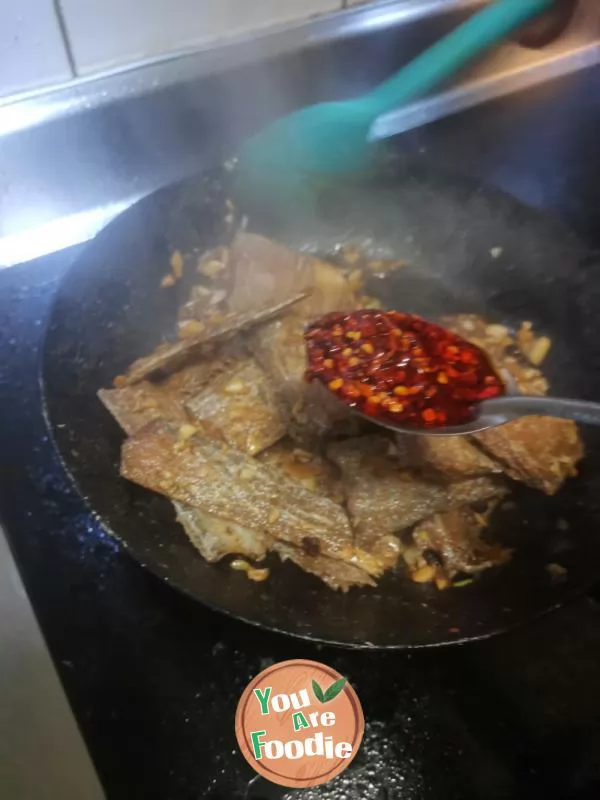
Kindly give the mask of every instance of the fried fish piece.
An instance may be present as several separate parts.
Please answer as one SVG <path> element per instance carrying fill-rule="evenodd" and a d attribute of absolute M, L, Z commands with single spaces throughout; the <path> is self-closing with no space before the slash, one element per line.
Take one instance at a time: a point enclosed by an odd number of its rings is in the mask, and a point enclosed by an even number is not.
<path fill-rule="evenodd" d="M 254 561 L 264 559 L 271 544 L 271 538 L 262 531 L 246 527 L 230 520 L 225 520 L 206 513 L 199 509 L 176 500 L 173 504 L 177 514 L 177 521 L 181 524 L 192 543 L 208 562 L 214 563 L 229 555 L 239 555 Z"/>
<path fill-rule="evenodd" d="M 465 436 L 451 436 L 453 437 L 397 434 L 397 445 L 407 452 L 407 462 L 416 468 L 439 478 L 449 481 L 457 481 L 502 472 L 501 465 Z"/>
<path fill-rule="evenodd" d="M 262 463 L 274 470 L 282 473 L 287 477 L 301 484 L 304 488 L 328 497 L 338 504 L 342 503 L 344 499 L 340 482 L 339 471 L 317 451 L 299 448 L 295 442 L 289 438 L 285 438 L 270 448 L 261 453 L 258 458 Z"/>
<path fill-rule="evenodd" d="M 584 456 L 584 449 L 576 424 L 571 421 L 545 417 L 524 417 L 497 428 L 489 429 L 477 434 L 475 438 L 486 451 L 501 464 L 507 475 L 552 496 L 560 489 L 566 479 L 578 475 L 577 464 Z"/>
<path fill-rule="evenodd" d="M 300 316 L 314 319 L 330 311 L 344 311 L 357 307 L 357 297 L 343 273 L 333 265 L 305 253 L 295 252 L 280 244 L 264 237 L 246 232 L 238 232 L 231 247 L 230 263 L 233 273 L 233 280 L 228 299 L 228 307 L 235 313 L 246 313 L 255 308 L 284 302 L 302 290 L 311 296 L 298 305 L 297 312 Z"/>
<path fill-rule="evenodd" d="M 308 536 L 303 542 L 300 548 L 282 541 L 275 541 L 262 532 L 206 514 L 199 509 L 174 501 L 178 519 L 193 544 L 207 561 L 214 563 L 229 555 L 238 555 L 253 561 L 261 561 L 266 555 L 268 550 L 276 552 L 283 561 L 290 560 L 305 571 L 318 577 L 332 589 L 346 592 L 353 586 L 375 586 L 375 581 L 363 568 L 353 563 L 336 560 L 319 554 L 319 541 Z M 296 481 L 300 477 L 296 474 Z"/>
<path fill-rule="evenodd" d="M 249 342 L 250 348 L 276 388 L 278 399 L 285 417 L 289 433 L 298 442 L 309 447 L 325 436 L 355 433 L 360 423 L 348 409 L 317 383 L 308 384 L 304 378 L 307 362 L 304 338 L 305 321 L 292 313 L 281 319 L 257 329 Z"/>
<path fill-rule="evenodd" d="M 319 555 L 311 555 L 304 550 L 284 542 L 279 541 L 273 545 L 273 549 L 283 561 L 291 560 L 303 570 L 318 577 L 331 588 L 345 593 L 354 586 L 375 586 L 376 582 L 364 569 L 353 564 Z"/>
<path fill-rule="evenodd" d="M 284 302 L 300 292 L 310 290 L 312 282 L 312 271 L 309 256 L 294 252 L 282 245 L 262 236 L 240 230 L 236 235 L 230 249 L 229 265 L 232 272 L 232 282 L 227 299 L 228 307 L 235 313 L 249 313 L 258 306 L 266 306 Z"/>
<path fill-rule="evenodd" d="M 530 417 L 513 421 L 503 426 L 476 434 L 474 439 L 487 455 L 496 460 L 509 477 L 552 495 L 558 491 L 566 479 L 577 474 L 577 464 L 584 455 L 584 449 L 575 423 L 547 417 Z M 540 370 L 535 365 L 539 360 L 534 353 L 536 349 L 530 323 L 525 323 L 515 338 L 506 326 L 488 323 L 477 315 L 460 315 L 443 320 L 453 330 L 484 349 L 489 355 L 498 373 L 509 373 L 520 393 L 531 395 L 545 395 L 548 390 L 548 383 Z M 522 352 L 518 344 L 530 339 L 534 342 L 529 357 Z M 547 351 L 549 342 L 543 342 Z"/>
<path fill-rule="evenodd" d="M 269 550 L 277 553 L 283 561 L 290 560 L 305 571 L 318 577 L 332 589 L 346 592 L 353 586 L 376 586 L 374 579 L 361 567 L 352 563 L 329 558 L 318 553 L 318 544 L 309 539 L 300 548 L 283 541 L 274 541 L 264 533 L 206 514 L 199 509 L 178 502 L 174 502 L 178 520 L 193 544 L 203 557 L 210 563 L 215 563 L 230 555 L 242 556 L 253 562 L 263 560 Z"/>
<path fill-rule="evenodd" d="M 501 482 L 491 477 L 481 477 L 455 483 L 435 482 L 409 470 L 401 468 L 394 455 L 394 446 L 386 436 L 373 435 L 351 439 L 330 445 L 327 455 L 342 469 L 347 505 L 356 534 L 356 545 L 371 553 L 382 536 L 397 533 L 434 514 L 456 506 L 504 495 L 505 488 Z"/>
<path fill-rule="evenodd" d="M 147 381 L 143 381 L 134 385 L 121 388 L 109 389 L 103 389 L 98 392 L 98 396 L 104 405 L 125 432 L 130 436 L 153 421 L 162 419 L 174 422 L 184 424 L 186 420 L 185 410 L 177 397 L 168 392 L 164 392 L 159 385 Z"/>
<path fill-rule="evenodd" d="M 194 546 L 209 563 L 215 563 L 230 555 L 241 556 L 252 562 L 263 560 L 269 549 L 277 553 L 283 561 L 290 560 L 307 572 L 319 578 L 332 589 L 346 592 L 353 586 L 375 586 L 375 580 L 359 566 L 308 552 L 310 545 L 299 548 L 282 541 L 274 541 L 264 533 L 226 520 L 219 519 L 203 512 L 199 509 L 179 502 L 174 502 L 178 520 Z"/>
<path fill-rule="evenodd" d="M 224 370 L 231 369 L 240 362 L 241 356 L 236 348 L 224 346 L 209 358 L 198 363 L 191 364 L 164 380 L 156 382 L 146 380 L 119 388 L 99 390 L 98 397 L 127 434 L 131 435 L 155 420 L 164 420 L 182 424 L 189 420 L 184 404 L 187 400 L 200 392 L 210 381 Z"/>
<path fill-rule="evenodd" d="M 214 327 L 207 327 L 197 335 L 174 342 L 161 345 L 150 355 L 136 360 L 129 369 L 126 375 L 119 377 L 119 387 L 135 384 L 158 373 L 170 373 L 177 370 L 194 358 L 200 357 L 207 352 L 207 346 L 229 340 L 237 334 L 272 319 L 306 297 L 306 292 L 301 291 L 284 302 L 260 309 L 232 315 L 227 319 Z"/>
<path fill-rule="evenodd" d="M 235 522 L 243 521 L 244 526 L 263 532 L 274 538 L 301 547 L 307 536 L 318 540 L 320 554 L 341 560 L 362 559 L 363 555 L 356 551 L 348 518 L 343 508 L 325 497 L 316 494 L 240 452 L 198 434 L 182 443 L 174 426 L 153 423 L 125 442 L 122 451 L 121 475 L 126 478 L 178 501 L 197 508 L 219 519 Z M 364 553 L 364 565 L 369 566 L 369 557 Z"/>
<path fill-rule="evenodd" d="M 212 436 L 214 435 L 231 445 L 251 455 L 255 455 L 274 444 L 286 434 L 286 425 L 274 392 L 266 375 L 254 359 L 248 358 L 234 370 L 222 376 L 207 387 L 204 391 L 187 401 L 185 408 L 193 421 L 200 424 L 203 431 Z"/>
<path fill-rule="evenodd" d="M 211 348 L 207 357 L 200 361 L 193 362 L 178 371 L 171 374 L 159 384 L 168 392 L 176 393 L 182 403 L 193 397 L 203 390 L 210 382 L 218 379 L 220 375 L 233 370 L 242 364 L 247 356 L 242 346 L 234 340 L 223 345 Z"/>
<path fill-rule="evenodd" d="M 320 555 L 312 555 L 303 548 L 299 548 L 282 541 L 274 541 L 264 533 L 224 520 L 207 515 L 198 509 L 178 502 L 174 502 L 178 520 L 193 544 L 205 560 L 211 563 L 215 563 L 230 555 L 242 556 L 252 562 L 264 560 L 268 550 L 278 553 L 282 561 L 290 560 L 305 571 L 318 577 L 332 589 L 346 592 L 353 586 L 376 586 L 374 579 L 359 566 Z"/>

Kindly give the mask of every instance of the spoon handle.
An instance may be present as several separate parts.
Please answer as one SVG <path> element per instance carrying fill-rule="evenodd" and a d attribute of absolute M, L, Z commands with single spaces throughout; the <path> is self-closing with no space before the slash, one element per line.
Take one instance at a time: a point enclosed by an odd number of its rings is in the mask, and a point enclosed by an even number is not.
<path fill-rule="evenodd" d="M 547 397 L 525 396 L 506 396 L 487 401 L 483 404 L 482 415 L 501 418 L 505 422 L 525 416 L 547 416 L 571 420 L 585 424 L 600 425 L 600 403 L 586 401 Z"/>
<path fill-rule="evenodd" d="M 525 22 L 551 7 L 554 0 L 496 0 L 471 16 L 466 22 L 421 54 L 365 97 L 375 118 L 400 106 L 410 100 L 422 95 L 441 83 L 486 50 L 503 39 Z"/>

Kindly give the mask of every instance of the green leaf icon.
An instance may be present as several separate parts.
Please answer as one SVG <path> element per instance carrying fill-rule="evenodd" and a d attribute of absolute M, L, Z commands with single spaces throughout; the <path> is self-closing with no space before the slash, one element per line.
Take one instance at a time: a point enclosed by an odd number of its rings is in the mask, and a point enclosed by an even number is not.
<path fill-rule="evenodd" d="M 312 686 L 313 692 L 317 700 L 322 703 L 326 702 L 324 694 L 320 686 L 317 681 L 313 679 L 312 682 Z"/>
<path fill-rule="evenodd" d="M 346 678 L 341 678 L 334 682 L 326 691 L 324 695 L 324 700 L 323 702 L 327 703 L 334 699 L 340 694 L 347 682 Z"/>
<path fill-rule="evenodd" d="M 324 692 L 316 680 L 312 679 L 312 687 L 314 695 L 318 701 L 324 704 L 329 702 L 336 698 L 343 689 L 347 682 L 346 678 L 341 678 L 337 680 Z"/>

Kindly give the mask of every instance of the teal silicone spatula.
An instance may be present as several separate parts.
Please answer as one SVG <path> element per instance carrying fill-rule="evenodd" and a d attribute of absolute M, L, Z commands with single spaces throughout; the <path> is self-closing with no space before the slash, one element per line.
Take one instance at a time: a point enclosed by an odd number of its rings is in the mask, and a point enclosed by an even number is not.
<path fill-rule="evenodd" d="M 372 151 L 368 133 L 377 118 L 424 94 L 447 79 L 479 55 L 533 17 L 553 5 L 554 0 L 497 0 L 469 18 L 465 23 L 420 55 L 389 79 L 365 95 L 349 101 L 323 103 L 302 109 L 276 121 L 244 144 L 239 152 L 238 175 L 241 181 L 252 183 L 252 191 L 264 189 L 268 186 L 297 184 L 305 176 L 341 174 L 359 171 L 367 165 Z"/>

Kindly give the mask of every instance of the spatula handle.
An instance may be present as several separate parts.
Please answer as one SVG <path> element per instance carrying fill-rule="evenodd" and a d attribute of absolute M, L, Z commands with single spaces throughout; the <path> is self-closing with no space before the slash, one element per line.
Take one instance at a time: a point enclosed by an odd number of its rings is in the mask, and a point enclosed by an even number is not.
<path fill-rule="evenodd" d="M 374 121 L 380 115 L 396 109 L 404 103 L 424 94 L 453 75 L 460 69 L 486 50 L 503 39 L 524 23 L 553 5 L 554 0 L 497 0 L 474 15 L 465 23 L 435 44 L 370 93 L 364 99 L 372 112 Z"/>

